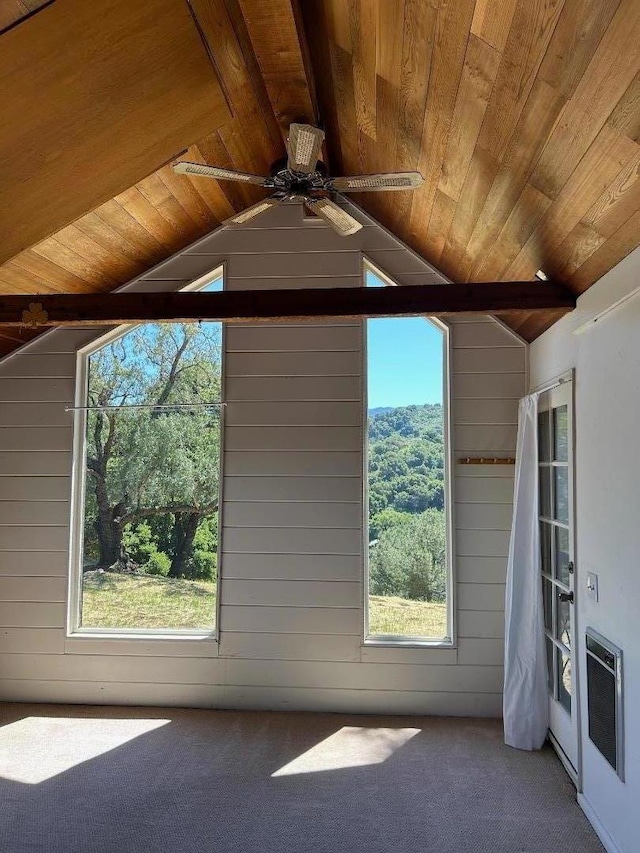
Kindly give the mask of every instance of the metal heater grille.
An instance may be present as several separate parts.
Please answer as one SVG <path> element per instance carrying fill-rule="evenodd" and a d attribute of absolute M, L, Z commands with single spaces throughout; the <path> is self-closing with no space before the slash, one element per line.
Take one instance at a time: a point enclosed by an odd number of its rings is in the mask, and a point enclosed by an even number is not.
<path fill-rule="evenodd" d="M 622 779 L 623 775 L 622 758 L 622 684 L 621 673 L 622 651 L 591 629 L 586 630 L 587 666 L 588 718 L 589 737 L 604 757 Z"/>

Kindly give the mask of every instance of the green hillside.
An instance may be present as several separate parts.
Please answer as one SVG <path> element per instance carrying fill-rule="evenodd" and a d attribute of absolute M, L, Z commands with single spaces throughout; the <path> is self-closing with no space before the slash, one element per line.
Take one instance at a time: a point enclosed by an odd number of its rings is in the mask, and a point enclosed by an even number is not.
<path fill-rule="evenodd" d="M 370 412 L 368 421 L 369 465 L 369 540 L 370 591 L 372 595 L 397 596 L 403 599 L 441 602 L 445 599 L 446 547 L 444 501 L 444 465 L 443 410 L 441 404 L 423 404 Z"/>

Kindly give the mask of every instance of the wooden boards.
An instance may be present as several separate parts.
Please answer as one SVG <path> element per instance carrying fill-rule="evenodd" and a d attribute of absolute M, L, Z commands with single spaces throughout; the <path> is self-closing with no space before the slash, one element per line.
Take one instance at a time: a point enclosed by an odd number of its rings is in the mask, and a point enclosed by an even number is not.
<path fill-rule="evenodd" d="M 356 200 L 385 226 L 456 282 L 531 279 L 539 268 L 580 293 L 640 244 L 638 175 L 640 171 L 640 4 L 631 0 L 461 0 L 385 0 L 344 4 L 343 0 L 317 0 L 302 6 L 330 151 L 345 174 L 419 168 L 427 180 L 415 193 L 357 195 Z M 508 317 L 512 326 L 532 340 L 559 316 L 552 312 Z"/>
<path fill-rule="evenodd" d="M 428 180 L 418 193 L 356 195 L 355 199 L 388 228 L 455 281 L 530 280 L 539 268 L 581 293 L 640 243 L 640 201 L 640 5 L 632 0 L 465 0 L 456 3 L 437 0 L 280 0 L 271 4 L 255 0 L 155 0 L 125 13 L 138 23 L 136 51 L 154 50 L 149 33 L 167 35 L 156 10 L 181 6 L 180 21 L 191 17 L 193 50 L 176 55 L 183 29 L 171 29 L 172 50 L 162 55 L 171 97 L 181 86 L 181 75 L 201 62 L 215 87 L 214 64 L 232 114 L 212 112 L 211 101 L 190 97 L 190 111 L 204 104 L 209 118 L 205 131 L 180 142 L 190 159 L 263 174 L 284 152 L 282 135 L 290 119 L 314 115 L 314 77 L 333 175 L 421 168 Z M 90 212 L 16 255 L 16 231 L 47 218 L 62 201 L 50 191 L 33 211 L 4 197 L 4 247 L 13 257 L 0 267 L 0 293 L 106 292 L 131 280 L 261 197 L 261 190 L 202 178 L 180 178 L 159 164 L 180 150 L 167 150 L 162 161 L 152 145 L 141 171 Z M 25 50 L 11 58 L 11 86 L 27 94 L 26 78 L 42 79 L 47 66 L 63 86 L 65 51 L 51 63 L 34 64 Z M 81 3 L 76 0 L 58 0 L 2 34 L 0 69 L 13 39 Z M 503 317 L 528 340 L 536 337 L 562 314 L 551 311 L 517 312 Z M 32 193 L 36 172 L 50 178 L 67 150 L 49 139 L 24 187 Z M 12 156 L 22 158 L 24 110 L 0 134 L 11 143 Z M 9 352 L 29 335 L 0 325 L 0 354 Z M 0 7 L 8 24 L 38 0 L 11 0 Z M 65 205 L 80 191 L 72 163 L 60 194 Z M 91 181 L 118 176 L 121 160 L 114 158 L 91 173 Z M 135 146 L 143 134 L 133 121 L 115 142 Z M 96 18 L 96 8 L 125 5 L 123 0 L 99 0 L 81 13 Z M 80 135 L 69 144 L 84 144 L 86 127 L 76 128 Z M 101 52 L 105 70 L 114 47 Z M 312 59 L 313 75 L 309 74 L 305 36 Z M 150 31 L 140 23 L 152 9 Z M 24 157 L 17 164 L 23 171 L 34 159 Z M 108 159 L 113 140 L 98 151 Z M 113 109 L 111 101 L 99 103 L 101 113 Z M 17 194 L 18 176 L 11 176 L 11 185 Z"/>
<path fill-rule="evenodd" d="M 184 0 L 161 0 L 135 5 L 124 0 L 97 0 L 89 5 L 83 0 L 63 0 L 47 7 L 3 35 L 0 58 L 0 160 L 2 164 L 0 226 L 3 235 L 0 260 L 8 259 L 150 174 L 230 115 L 216 75 Z"/>

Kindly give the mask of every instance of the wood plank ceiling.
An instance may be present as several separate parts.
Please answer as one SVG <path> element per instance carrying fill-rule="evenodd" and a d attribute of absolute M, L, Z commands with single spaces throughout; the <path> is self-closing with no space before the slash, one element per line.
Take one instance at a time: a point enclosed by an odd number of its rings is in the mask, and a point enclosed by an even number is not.
<path fill-rule="evenodd" d="M 322 120 L 327 132 L 327 153 L 332 175 L 418 168 L 427 180 L 415 193 L 360 194 L 353 199 L 455 281 L 531 279 L 539 268 L 580 294 L 640 243 L 640 3 L 636 0 L 303 0 L 181 0 L 189 10 L 212 75 L 222 88 L 229 111 L 210 114 L 206 133 L 192 139 L 186 130 L 180 146 L 191 159 L 263 174 L 284 153 L 283 134 L 291 119 Z M 83 216 L 70 221 L 56 195 L 48 198 L 51 227 L 0 266 L 0 293 L 105 292 L 117 287 L 218 225 L 223 218 L 255 201 L 262 191 L 241 185 L 180 177 L 148 158 L 133 185 L 115 170 L 118 191 L 108 198 L 87 192 Z M 16 24 L 22 15 L 42 5 L 36 0 L 0 0 L 0 48 L 15 32 L 75 0 L 58 0 Z M 512 313 L 503 317 L 528 340 L 536 337 L 558 317 L 553 313 Z M 10 351 L 34 333 L 0 327 L 0 355 Z M 0 147 L 17 132 L 4 123 L 0 132 Z M 60 195 L 69 175 L 57 174 Z M 2 101 L 10 81 L 0 79 Z M 47 160 L 46 150 L 29 154 Z"/>

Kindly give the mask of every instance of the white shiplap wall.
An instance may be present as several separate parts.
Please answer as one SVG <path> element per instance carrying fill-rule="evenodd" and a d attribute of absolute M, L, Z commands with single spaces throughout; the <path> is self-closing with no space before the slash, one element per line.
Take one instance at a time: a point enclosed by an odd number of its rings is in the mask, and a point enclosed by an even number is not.
<path fill-rule="evenodd" d="M 226 333 L 226 409 L 220 641 L 65 638 L 73 424 L 63 407 L 74 399 L 76 349 L 97 337 L 95 329 L 60 330 L 46 335 L 0 364 L 0 697 L 8 700 L 125 703 L 481 715 L 499 715 L 501 704 L 504 577 L 511 509 L 512 468 L 454 465 L 457 648 L 440 649 L 363 646 L 362 509 L 363 426 L 362 327 L 358 322 L 228 326 Z M 217 231 L 129 285 L 136 290 L 175 290 L 225 263 L 227 289 L 362 286 L 362 253 L 400 284 L 441 282 L 439 274 L 359 211 L 366 228 L 344 241 L 319 222 L 304 219 L 299 205 L 286 205 L 269 212 L 249 228 Z M 453 456 L 514 454 L 517 400 L 525 390 L 525 346 L 490 317 L 458 317 L 451 322 Z"/>

